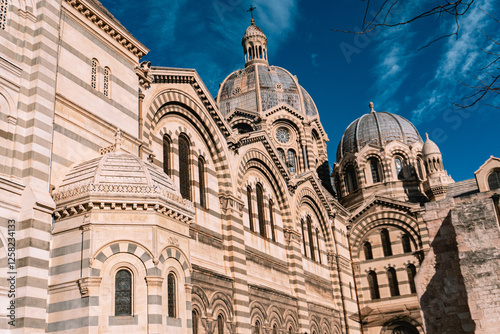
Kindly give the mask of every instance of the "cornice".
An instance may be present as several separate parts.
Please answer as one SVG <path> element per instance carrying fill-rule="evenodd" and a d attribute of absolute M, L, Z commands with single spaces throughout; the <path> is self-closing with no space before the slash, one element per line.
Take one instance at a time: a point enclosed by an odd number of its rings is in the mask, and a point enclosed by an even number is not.
<path fill-rule="evenodd" d="M 112 38 L 114 39 L 132 54 L 139 58 L 144 56 L 150 51 L 137 40 L 127 31 L 98 10 L 87 0 L 64 0 L 99 28 Z"/>

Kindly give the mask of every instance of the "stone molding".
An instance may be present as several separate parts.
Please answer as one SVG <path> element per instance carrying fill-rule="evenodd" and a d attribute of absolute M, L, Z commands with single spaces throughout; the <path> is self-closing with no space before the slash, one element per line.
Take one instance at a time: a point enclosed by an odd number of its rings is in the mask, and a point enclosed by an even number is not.
<path fill-rule="evenodd" d="M 112 38 L 122 45 L 127 50 L 137 57 L 140 58 L 147 54 L 149 50 L 132 37 L 124 28 L 120 27 L 104 15 L 85 0 L 64 0 L 99 28 Z"/>

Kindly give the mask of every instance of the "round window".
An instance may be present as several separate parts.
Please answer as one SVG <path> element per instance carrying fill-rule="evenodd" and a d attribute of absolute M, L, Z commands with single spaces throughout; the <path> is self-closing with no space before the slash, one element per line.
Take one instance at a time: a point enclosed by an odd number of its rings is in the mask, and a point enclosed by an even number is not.
<path fill-rule="evenodd" d="M 283 144 L 288 142 L 290 139 L 290 134 L 288 130 L 284 128 L 279 128 L 276 132 L 276 138 L 278 142 L 283 143 Z"/>

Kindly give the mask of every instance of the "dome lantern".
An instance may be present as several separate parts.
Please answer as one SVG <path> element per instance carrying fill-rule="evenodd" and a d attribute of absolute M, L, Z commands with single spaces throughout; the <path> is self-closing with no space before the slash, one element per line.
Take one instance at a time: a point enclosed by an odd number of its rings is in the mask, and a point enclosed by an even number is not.
<path fill-rule="evenodd" d="M 246 30 L 244 35 L 242 39 L 242 45 L 244 50 L 245 62 L 245 67 L 255 63 L 259 63 L 263 64 L 268 65 L 267 48 L 267 38 L 263 32 L 259 27 L 255 25 L 255 21 L 253 17 L 253 12 L 256 7 L 251 6 L 248 11 L 251 12 L 252 17 L 251 20 L 251 24 Z"/>

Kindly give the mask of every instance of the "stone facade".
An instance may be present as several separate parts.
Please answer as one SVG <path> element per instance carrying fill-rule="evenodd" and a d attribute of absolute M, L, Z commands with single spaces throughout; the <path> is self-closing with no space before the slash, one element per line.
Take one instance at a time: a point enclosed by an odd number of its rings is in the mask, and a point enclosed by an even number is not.
<path fill-rule="evenodd" d="M 401 117 L 384 112 L 376 113 L 374 108 L 345 131 L 334 168 L 336 191 L 331 185 L 326 146 L 328 139 L 313 100 L 291 72 L 268 63 L 266 36 L 253 20 L 242 38 L 244 68 L 228 75 L 214 100 L 196 71 L 154 66 L 140 60 L 148 51 L 96 0 L 0 1 L 0 204 L 0 333 L 313 333 L 317 334 L 362 333 L 423 333 L 496 332 L 498 307 L 499 209 L 497 184 L 500 179 L 500 160 L 492 157 L 476 173 L 476 180 L 454 183 L 445 171 L 438 147 L 423 141 L 413 125 Z"/>

